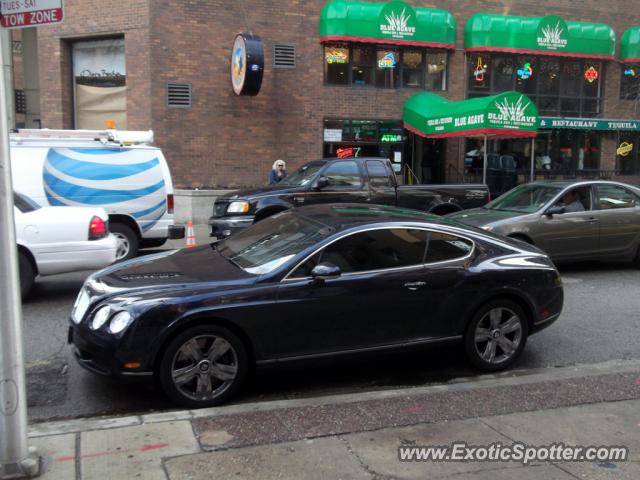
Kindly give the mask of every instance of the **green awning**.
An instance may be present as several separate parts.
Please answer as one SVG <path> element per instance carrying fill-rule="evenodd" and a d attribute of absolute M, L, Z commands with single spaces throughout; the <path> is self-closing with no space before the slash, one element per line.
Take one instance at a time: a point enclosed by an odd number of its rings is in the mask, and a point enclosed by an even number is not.
<path fill-rule="evenodd" d="M 450 101 L 433 93 L 423 92 L 414 95 L 405 102 L 403 115 L 405 128 L 423 137 L 432 138 L 484 136 L 517 138 L 522 137 L 536 137 L 538 122 L 538 111 L 534 102 L 525 95 L 511 91 L 497 95 L 470 99 L 462 101 Z"/>
<path fill-rule="evenodd" d="M 413 7 L 402 1 L 394 1 L 383 3 L 374 3 L 339 0 L 333 0 L 323 8 L 320 18 L 320 38 L 321 42 L 332 41 L 348 41 L 419 46 L 454 49 L 456 40 L 456 24 L 452 14 L 444 10 L 419 7 Z"/>
<path fill-rule="evenodd" d="M 619 57 L 621 61 L 628 63 L 640 63 L 640 25 L 629 29 L 624 32 L 621 38 L 620 47 L 620 53 Z"/>
<path fill-rule="evenodd" d="M 612 28 L 607 24 L 566 21 L 557 16 L 533 17 L 524 17 L 483 13 L 479 13 L 470 17 L 465 27 L 465 50 L 472 52 L 502 52 L 592 58 L 613 59 L 615 55 L 615 34 Z"/>

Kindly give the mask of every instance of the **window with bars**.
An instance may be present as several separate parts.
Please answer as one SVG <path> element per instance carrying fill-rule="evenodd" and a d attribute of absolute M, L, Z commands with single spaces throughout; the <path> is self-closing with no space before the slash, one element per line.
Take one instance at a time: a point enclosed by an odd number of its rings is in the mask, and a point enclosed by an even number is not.
<path fill-rule="evenodd" d="M 274 44 L 273 49 L 274 68 L 295 68 L 296 64 L 295 44 Z"/>
<path fill-rule="evenodd" d="M 179 108 L 191 108 L 192 104 L 192 87 L 190 83 L 167 83 L 166 94 L 167 94 L 166 101 L 168 107 Z"/>

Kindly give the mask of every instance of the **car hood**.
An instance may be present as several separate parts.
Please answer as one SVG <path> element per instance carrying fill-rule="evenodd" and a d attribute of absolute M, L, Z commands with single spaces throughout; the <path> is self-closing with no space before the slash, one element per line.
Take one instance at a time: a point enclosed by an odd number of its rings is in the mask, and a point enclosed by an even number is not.
<path fill-rule="evenodd" d="M 292 192 L 297 192 L 303 190 L 304 186 L 277 185 L 273 186 L 240 190 L 219 197 L 231 201 L 237 199 L 249 199 L 263 196 L 267 196 L 271 194 L 280 194 Z"/>
<path fill-rule="evenodd" d="M 527 215 L 520 212 L 509 211 L 480 208 L 473 209 L 457 212 L 447 215 L 446 217 L 468 225 L 480 227 L 492 224 L 499 223 L 512 219 L 523 217 Z"/>
<path fill-rule="evenodd" d="M 212 288 L 223 288 L 227 286 L 237 286 L 252 280 L 256 277 L 246 272 L 232 263 L 224 257 L 210 244 L 196 248 L 170 251 L 141 257 L 113 266 L 98 272 L 91 277 L 92 284 L 97 286 L 97 290 L 102 289 L 104 294 L 115 293 L 120 294 L 143 290 L 152 289 L 154 293 L 161 291 L 193 287 Z"/>

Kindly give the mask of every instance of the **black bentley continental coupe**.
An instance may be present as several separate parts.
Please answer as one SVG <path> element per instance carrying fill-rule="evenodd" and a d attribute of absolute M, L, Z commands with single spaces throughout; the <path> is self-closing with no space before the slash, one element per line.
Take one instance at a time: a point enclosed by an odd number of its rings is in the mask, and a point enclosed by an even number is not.
<path fill-rule="evenodd" d="M 98 374 L 120 378 L 154 377 L 172 400 L 186 407 L 204 407 L 224 403 L 240 389 L 252 367 L 289 361 L 402 349 L 444 342 L 462 342 L 471 364 L 483 371 L 498 371 L 511 365 L 521 354 L 528 336 L 550 325 L 559 317 L 564 299 L 560 276 L 550 259 L 536 247 L 425 213 L 395 207 L 355 204 L 336 204 L 305 207 L 277 214 L 217 243 L 188 250 L 170 251 L 118 264 L 90 276 L 78 296 L 71 315 L 69 337 L 80 365 Z"/>

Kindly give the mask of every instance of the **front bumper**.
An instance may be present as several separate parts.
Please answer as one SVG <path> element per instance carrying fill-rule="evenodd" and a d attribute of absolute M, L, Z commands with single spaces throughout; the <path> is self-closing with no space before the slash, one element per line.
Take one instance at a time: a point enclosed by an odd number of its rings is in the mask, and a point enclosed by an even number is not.
<path fill-rule="evenodd" d="M 254 222 L 254 216 L 225 217 L 211 217 L 208 222 L 209 226 L 209 235 L 212 237 L 223 238 L 248 227 Z"/>
<path fill-rule="evenodd" d="M 68 332 L 68 343 L 72 345 L 74 356 L 79 365 L 89 371 L 98 375 L 124 381 L 135 380 L 152 379 L 154 373 L 149 369 L 144 368 L 146 362 L 140 359 L 138 354 L 122 352 L 119 347 L 119 340 L 115 335 L 112 339 L 102 338 L 83 332 L 83 326 L 70 325 Z M 142 368 L 134 371 L 128 371 L 122 366 L 130 362 L 137 362 L 142 363 Z"/>

